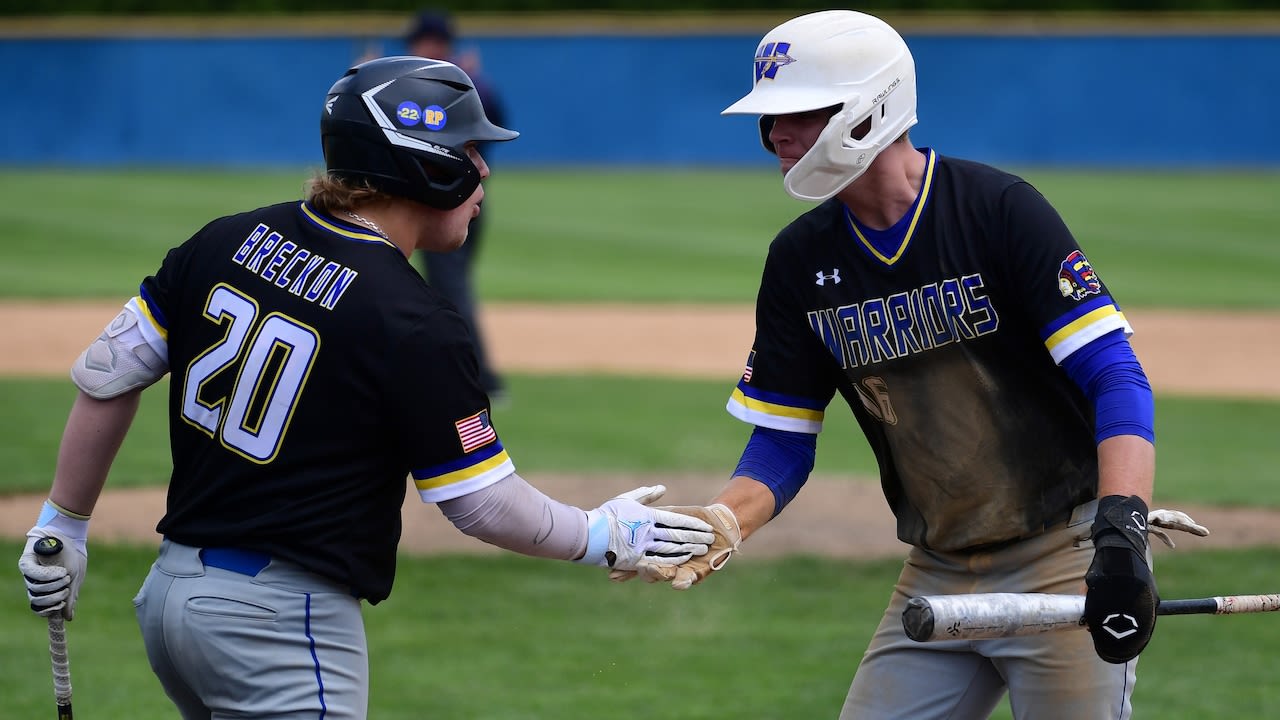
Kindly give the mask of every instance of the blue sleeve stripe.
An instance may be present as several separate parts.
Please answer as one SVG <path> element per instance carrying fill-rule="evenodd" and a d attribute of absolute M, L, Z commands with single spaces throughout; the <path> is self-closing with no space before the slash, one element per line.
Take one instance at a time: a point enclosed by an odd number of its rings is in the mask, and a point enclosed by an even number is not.
<path fill-rule="evenodd" d="M 1154 401 L 1149 382 L 1122 330 L 1116 330 L 1102 336 L 1081 348 L 1063 361 L 1062 366 L 1069 376 L 1081 389 L 1095 409 L 1095 439 L 1098 443 L 1109 437 L 1120 435 L 1136 435 L 1154 443 Z"/>
<path fill-rule="evenodd" d="M 830 400 L 819 400 L 801 396 L 764 391 L 750 385 L 744 381 L 739 381 L 737 389 L 747 398 L 771 405 L 775 405 L 822 412 Z"/>
<path fill-rule="evenodd" d="M 773 494 L 775 502 L 774 517 L 795 497 L 807 480 L 814 466 L 816 451 L 816 435 L 756 427 L 745 448 L 733 476 L 745 476 L 756 480 L 767 486 Z"/>

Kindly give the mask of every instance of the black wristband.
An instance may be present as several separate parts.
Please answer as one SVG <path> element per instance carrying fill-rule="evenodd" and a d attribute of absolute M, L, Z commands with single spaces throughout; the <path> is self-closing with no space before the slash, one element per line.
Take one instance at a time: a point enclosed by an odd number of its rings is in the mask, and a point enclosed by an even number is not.
<path fill-rule="evenodd" d="M 1092 528 L 1091 535 L 1096 547 L 1127 545 L 1144 557 L 1148 549 L 1148 508 L 1145 502 L 1138 496 L 1107 495 L 1099 499 L 1098 508 Z"/>

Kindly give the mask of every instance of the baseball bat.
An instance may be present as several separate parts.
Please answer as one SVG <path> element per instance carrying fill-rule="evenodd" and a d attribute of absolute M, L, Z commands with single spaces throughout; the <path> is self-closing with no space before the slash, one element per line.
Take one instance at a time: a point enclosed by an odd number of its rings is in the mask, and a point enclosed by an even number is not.
<path fill-rule="evenodd" d="M 912 597 L 903 613 L 903 627 L 908 637 L 919 642 L 1017 637 L 1084 627 L 1084 596 L 1035 593 L 980 593 Z M 1188 599 L 1161 600 L 1157 608 L 1157 615 L 1216 614 L 1221 615 L 1280 611 L 1280 594 L 1222 596 Z"/>
<path fill-rule="evenodd" d="M 71 697 L 72 693 L 64 620 L 59 613 L 48 617 L 49 648 L 52 665 L 53 683 L 57 711 L 56 720 L 73 720 Z M 33 549 L 42 564 L 50 564 L 63 549 L 63 543 L 55 537 L 43 537 L 35 543 Z"/>

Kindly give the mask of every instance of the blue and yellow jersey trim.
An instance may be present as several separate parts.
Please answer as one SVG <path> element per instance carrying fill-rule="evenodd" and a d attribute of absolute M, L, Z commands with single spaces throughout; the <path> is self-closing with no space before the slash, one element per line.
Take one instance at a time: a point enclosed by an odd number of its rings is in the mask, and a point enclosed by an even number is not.
<path fill-rule="evenodd" d="M 886 265 L 894 265 L 905 253 L 913 237 L 921 216 L 930 196 L 936 163 L 936 152 L 927 148 L 925 175 L 913 209 L 910 214 L 910 218 L 892 255 L 886 254 L 879 245 L 865 235 L 849 209 L 845 207 L 847 224 L 865 250 L 873 257 Z"/>
<path fill-rule="evenodd" d="M 140 294 L 129 300 L 124 306 L 129 310 L 139 319 L 138 328 L 144 339 L 154 352 L 167 363 L 168 359 L 167 336 L 167 320 L 155 301 L 151 299 L 145 289 L 140 288 Z"/>
<path fill-rule="evenodd" d="M 306 201 L 301 201 L 299 207 L 303 215 L 310 223 L 320 228 L 349 239 L 361 242 L 381 244 L 393 247 L 397 247 L 387 239 L 372 231 L 357 225 L 349 225 L 336 223 L 326 216 L 313 209 Z"/>
<path fill-rule="evenodd" d="M 1093 340 L 1117 329 L 1122 329 L 1127 337 L 1132 335 L 1133 331 L 1124 314 L 1109 296 L 1102 295 L 1080 305 L 1042 328 L 1041 337 L 1055 362 L 1059 364 L 1077 350 Z"/>
<path fill-rule="evenodd" d="M 429 467 L 412 470 L 411 474 L 421 499 L 428 503 L 435 503 L 469 494 L 494 483 L 514 472 L 514 464 L 499 440 L 455 460 Z"/>
<path fill-rule="evenodd" d="M 825 405 L 806 398 L 767 392 L 751 387 L 741 380 L 730 396 L 726 409 L 731 415 L 747 423 L 762 427 L 785 431 L 818 434 L 821 430 L 824 417 Z"/>

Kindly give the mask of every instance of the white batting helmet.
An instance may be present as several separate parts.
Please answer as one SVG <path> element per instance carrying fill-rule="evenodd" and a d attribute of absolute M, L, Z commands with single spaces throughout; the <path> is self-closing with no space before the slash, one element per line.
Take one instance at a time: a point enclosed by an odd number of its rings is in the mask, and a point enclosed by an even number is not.
<path fill-rule="evenodd" d="M 784 188 L 799 200 L 822 201 L 835 195 L 863 173 L 880 152 L 916 123 L 916 85 L 914 61 L 905 41 L 890 25 L 873 16 L 849 10 L 833 10 L 806 14 L 783 23 L 764 36 L 754 58 L 753 90 L 721 113 L 761 115 L 761 140 L 770 153 L 775 151 L 767 136 L 774 116 L 840 106 L 811 149 L 784 176 Z M 861 138 L 853 136 L 853 130 L 870 117 L 870 130 Z"/>

